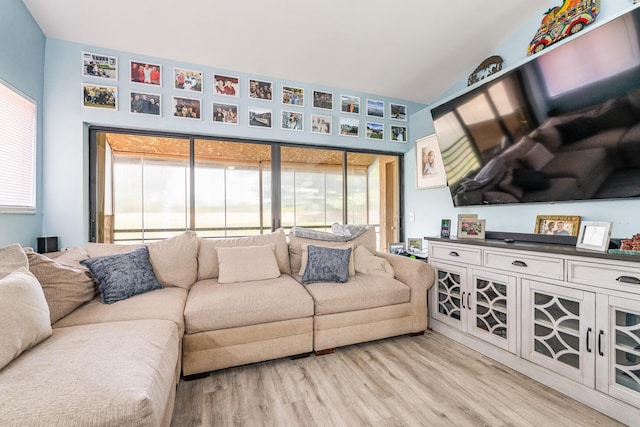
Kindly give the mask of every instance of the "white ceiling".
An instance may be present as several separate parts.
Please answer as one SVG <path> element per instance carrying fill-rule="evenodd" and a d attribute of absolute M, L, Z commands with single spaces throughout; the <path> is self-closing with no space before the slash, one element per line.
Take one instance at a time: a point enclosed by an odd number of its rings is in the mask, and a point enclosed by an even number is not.
<path fill-rule="evenodd" d="M 225 0 L 153 0 L 23 0 L 27 7 L 47 37 L 238 72 L 358 91 L 428 104 L 461 79 L 466 79 L 471 71 L 522 25 L 541 13 L 545 5 L 531 0 L 438 1 L 416 0 Z"/>

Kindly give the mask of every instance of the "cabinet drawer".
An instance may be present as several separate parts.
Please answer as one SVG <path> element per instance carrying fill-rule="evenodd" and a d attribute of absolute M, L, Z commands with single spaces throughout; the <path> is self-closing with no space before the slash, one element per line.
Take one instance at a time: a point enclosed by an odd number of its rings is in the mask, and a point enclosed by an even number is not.
<path fill-rule="evenodd" d="M 564 280 L 564 260 L 562 259 L 532 255 L 527 255 L 523 253 L 513 252 L 510 253 L 496 252 L 489 250 L 485 250 L 484 255 L 484 266 L 524 274 L 541 277 Z"/>
<path fill-rule="evenodd" d="M 568 260 L 568 281 L 574 283 L 599 286 L 611 288 L 618 288 L 622 287 L 628 290 L 629 288 L 636 289 L 640 292 L 640 268 L 635 268 L 622 265 L 615 265 L 613 264 L 588 262 L 572 260 Z"/>
<path fill-rule="evenodd" d="M 466 264 L 476 265 L 480 266 L 482 261 L 481 250 L 480 248 L 475 248 L 456 246 L 432 245 L 430 249 L 429 256 L 430 259 L 434 259 L 452 262 L 460 262 Z"/>

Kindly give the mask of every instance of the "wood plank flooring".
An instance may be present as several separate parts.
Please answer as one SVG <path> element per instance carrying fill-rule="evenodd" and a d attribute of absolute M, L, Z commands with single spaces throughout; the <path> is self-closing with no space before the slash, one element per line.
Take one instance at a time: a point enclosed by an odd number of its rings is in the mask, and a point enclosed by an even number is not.
<path fill-rule="evenodd" d="M 402 426 L 616 426 L 622 424 L 437 333 L 429 331 L 423 336 L 413 337 L 405 336 L 339 348 L 332 354 L 294 360 L 282 359 L 213 372 L 208 377 L 188 382 L 181 380 L 178 387 L 172 423 L 173 427 L 228 426 L 369 426 L 381 427 Z"/>

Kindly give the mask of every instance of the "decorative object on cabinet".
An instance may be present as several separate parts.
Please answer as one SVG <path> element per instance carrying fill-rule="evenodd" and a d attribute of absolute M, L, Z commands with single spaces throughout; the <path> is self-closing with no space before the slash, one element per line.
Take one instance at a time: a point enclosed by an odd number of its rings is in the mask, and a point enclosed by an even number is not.
<path fill-rule="evenodd" d="M 626 239 L 622 239 L 621 242 L 620 249 L 610 249 L 608 253 L 621 254 L 636 255 L 640 255 L 640 233 L 636 233 L 630 238 Z"/>
<path fill-rule="evenodd" d="M 536 218 L 536 222 L 534 232 L 536 234 L 555 235 L 574 236 L 578 235 L 581 216 L 553 215 L 538 215 Z"/>
<path fill-rule="evenodd" d="M 400 254 L 405 251 L 405 247 L 404 243 L 400 242 L 401 243 L 389 243 L 389 253 L 394 254 Z"/>
<path fill-rule="evenodd" d="M 117 96 L 118 88 L 116 87 L 82 83 L 83 91 L 83 105 L 86 107 L 93 107 L 111 110 L 117 110 Z"/>
<path fill-rule="evenodd" d="M 178 68 L 174 68 L 174 89 L 195 92 L 203 92 L 203 73 L 200 71 L 191 70 Z"/>
<path fill-rule="evenodd" d="M 117 82 L 118 78 L 118 73 L 117 68 L 118 58 L 116 57 L 106 55 L 87 52 L 83 52 L 83 75 L 89 77 L 107 78 Z"/>
<path fill-rule="evenodd" d="M 215 74 L 214 77 L 214 85 L 215 89 L 214 94 L 219 95 L 239 97 L 240 93 L 240 87 L 239 78 L 234 76 L 227 76 Z"/>
<path fill-rule="evenodd" d="M 420 253 L 422 252 L 422 248 L 423 240 L 420 238 L 408 238 L 407 245 L 407 251 L 413 253 Z"/>
<path fill-rule="evenodd" d="M 476 83 L 493 74 L 502 70 L 504 61 L 501 56 L 494 55 L 484 60 L 471 74 L 468 79 L 468 87 Z"/>
<path fill-rule="evenodd" d="M 458 229 L 457 237 L 460 239 L 480 239 L 484 240 L 486 232 L 486 221 L 482 219 L 471 219 L 469 220 L 464 220 L 459 222 Z"/>
<path fill-rule="evenodd" d="M 441 222 L 441 228 L 440 237 L 443 238 L 449 238 L 450 236 L 451 219 L 442 219 Z"/>
<path fill-rule="evenodd" d="M 437 138 L 435 134 L 433 134 L 416 140 L 416 183 L 417 189 L 425 189 L 429 188 L 442 187 L 446 185 L 446 175 Z"/>
<path fill-rule="evenodd" d="M 576 245 L 576 248 L 602 252 L 607 252 L 611 234 L 612 222 L 585 221 L 580 224 L 578 237 Z"/>
<path fill-rule="evenodd" d="M 158 86 L 162 86 L 162 68 L 160 64 L 156 64 L 145 62 L 132 60 L 130 63 L 130 81 L 136 83 L 146 84 Z"/>

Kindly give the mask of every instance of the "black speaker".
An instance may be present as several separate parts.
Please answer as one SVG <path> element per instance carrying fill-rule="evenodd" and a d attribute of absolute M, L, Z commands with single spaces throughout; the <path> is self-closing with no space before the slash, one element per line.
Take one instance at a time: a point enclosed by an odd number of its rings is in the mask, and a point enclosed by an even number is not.
<path fill-rule="evenodd" d="M 37 253 L 43 253 L 54 252 L 58 251 L 58 237 L 37 237 Z"/>

